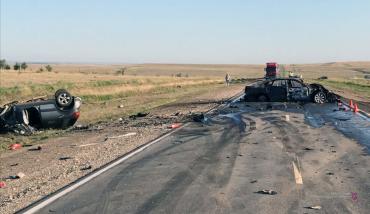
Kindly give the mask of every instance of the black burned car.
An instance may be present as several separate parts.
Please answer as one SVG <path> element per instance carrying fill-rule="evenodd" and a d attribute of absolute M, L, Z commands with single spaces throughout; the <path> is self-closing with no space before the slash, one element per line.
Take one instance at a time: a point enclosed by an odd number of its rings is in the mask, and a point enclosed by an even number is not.
<path fill-rule="evenodd" d="M 308 84 L 304 83 L 302 79 L 294 78 L 275 78 L 277 79 L 272 79 L 260 81 L 245 87 L 245 100 L 248 101 L 260 101 L 258 102 L 273 101 L 281 102 L 288 101 L 293 101 L 312 102 L 319 103 L 332 102 L 337 99 L 336 95 L 325 88 L 319 84 Z"/>
<path fill-rule="evenodd" d="M 35 129 L 46 128 L 59 128 L 64 129 L 74 124 L 80 116 L 81 99 L 77 97 L 73 97 L 69 92 L 63 89 L 61 89 L 56 91 L 54 97 L 50 99 L 38 98 L 24 102 L 17 102 L 17 101 L 7 104 L 0 108 L 0 131 L 12 131 L 23 134 L 32 133 Z"/>

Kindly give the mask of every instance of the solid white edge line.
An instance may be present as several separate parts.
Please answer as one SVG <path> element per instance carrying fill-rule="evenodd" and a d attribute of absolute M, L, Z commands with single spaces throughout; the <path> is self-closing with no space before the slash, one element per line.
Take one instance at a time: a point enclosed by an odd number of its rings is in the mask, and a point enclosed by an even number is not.
<path fill-rule="evenodd" d="M 56 194 L 51 196 L 38 204 L 25 210 L 26 211 L 19 211 L 22 213 L 27 214 L 31 214 L 35 213 L 58 199 L 63 196 L 69 193 L 88 182 L 94 178 L 100 175 L 110 169 L 121 163 L 152 145 L 167 137 L 176 132 L 189 125 L 189 123 L 185 123 L 185 124 L 178 128 L 169 132 L 147 144 L 136 150 L 120 158 L 104 167 L 89 175 L 88 175 L 84 178 L 68 187 L 60 192 L 56 193 Z M 242 95 L 232 100 L 231 103 L 234 103 L 241 98 L 244 94 L 242 92 Z"/>
<path fill-rule="evenodd" d="M 156 143 L 174 133 L 189 125 L 189 123 L 187 123 L 182 126 L 178 128 L 167 133 L 151 142 L 140 148 L 128 154 L 108 165 L 89 175 L 78 182 L 73 184 L 62 191 L 50 197 L 22 213 L 28 214 L 32 214 L 36 212 L 45 207 L 59 198 L 65 195 L 81 186 L 96 177 L 126 160 L 140 152 L 141 152 L 150 146 Z"/>

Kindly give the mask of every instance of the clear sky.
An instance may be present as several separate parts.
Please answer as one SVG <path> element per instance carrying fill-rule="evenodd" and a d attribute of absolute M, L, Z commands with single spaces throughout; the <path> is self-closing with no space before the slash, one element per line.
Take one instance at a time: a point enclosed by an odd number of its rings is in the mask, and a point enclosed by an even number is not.
<path fill-rule="evenodd" d="M 244 64 L 277 61 L 283 63 L 295 63 L 370 60 L 370 0 L 217 0 L 1 0 L 1 30 L 0 57 L 10 60 L 27 61 L 121 63 L 237 63 Z"/>

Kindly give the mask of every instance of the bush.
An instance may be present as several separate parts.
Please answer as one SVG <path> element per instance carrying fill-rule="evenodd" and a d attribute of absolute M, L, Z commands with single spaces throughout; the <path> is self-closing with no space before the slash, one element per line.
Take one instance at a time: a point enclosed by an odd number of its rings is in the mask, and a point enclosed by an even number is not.
<path fill-rule="evenodd" d="M 46 65 L 45 68 L 48 72 L 50 72 L 54 69 L 49 65 Z"/>

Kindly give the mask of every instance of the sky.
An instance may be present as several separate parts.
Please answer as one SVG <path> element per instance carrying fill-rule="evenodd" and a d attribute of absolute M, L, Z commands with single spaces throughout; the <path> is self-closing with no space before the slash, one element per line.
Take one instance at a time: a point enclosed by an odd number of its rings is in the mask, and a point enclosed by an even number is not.
<path fill-rule="evenodd" d="M 40 62 L 103 63 L 174 63 L 215 64 L 257 64 L 272 61 L 283 63 L 306 63 L 344 61 L 370 61 L 370 0 L 218 0 L 62 0 L 1 0 L 0 18 L 0 57 L 12 61 Z"/>

